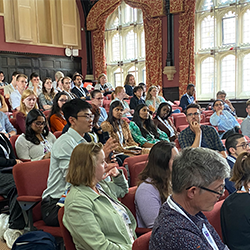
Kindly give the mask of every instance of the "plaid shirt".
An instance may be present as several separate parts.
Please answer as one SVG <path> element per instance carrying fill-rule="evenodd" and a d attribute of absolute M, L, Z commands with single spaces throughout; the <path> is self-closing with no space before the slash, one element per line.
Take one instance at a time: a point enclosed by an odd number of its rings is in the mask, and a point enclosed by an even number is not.
<path fill-rule="evenodd" d="M 207 145 L 207 149 L 208 148 L 219 151 L 219 152 L 224 151 L 225 151 L 225 147 L 223 145 L 218 133 L 215 128 L 205 125 L 201 125 L 202 135 L 202 141 Z M 180 145 L 182 149 L 187 147 L 192 146 L 193 143 L 195 139 L 195 133 L 189 128 L 191 127 L 188 127 L 180 133 L 178 138 L 179 142 Z"/>

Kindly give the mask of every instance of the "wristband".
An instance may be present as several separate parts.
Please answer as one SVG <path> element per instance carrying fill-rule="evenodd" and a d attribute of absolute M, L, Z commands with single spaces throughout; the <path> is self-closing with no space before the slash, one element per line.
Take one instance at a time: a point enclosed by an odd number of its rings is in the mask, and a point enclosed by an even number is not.
<path fill-rule="evenodd" d="M 8 134 L 9 138 L 11 138 L 11 134 L 9 132 Z"/>

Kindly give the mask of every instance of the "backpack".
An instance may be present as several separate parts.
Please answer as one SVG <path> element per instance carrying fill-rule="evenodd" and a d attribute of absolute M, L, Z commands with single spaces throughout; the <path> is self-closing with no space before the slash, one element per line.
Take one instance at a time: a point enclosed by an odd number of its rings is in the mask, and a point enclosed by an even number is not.
<path fill-rule="evenodd" d="M 57 250 L 57 246 L 55 238 L 49 233 L 42 231 L 30 231 L 32 232 L 28 232 L 17 238 L 13 245 L 12 250 L 35 250 L 33 249 L 40 250 Z"/>

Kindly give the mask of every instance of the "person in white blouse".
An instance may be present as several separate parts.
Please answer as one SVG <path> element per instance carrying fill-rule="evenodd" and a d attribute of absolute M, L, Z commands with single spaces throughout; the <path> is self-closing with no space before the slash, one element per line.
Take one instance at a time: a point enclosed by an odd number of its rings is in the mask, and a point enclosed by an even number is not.
<path fill-rule="evenodd" d="M 50 154 L 52 146 L 55 142 L 56 138 L 49 130 L 46 123 L 46 119 L 44 115 L 41 111 L 37 109 L 32 109 L 28 114 L 26 118 L 26 130 L 25 134 L 21 134 L 16 141 L 15 146 L 17 155 L 19 159 L 28 160 L 34 161 L 39 160 L 50 158 Z"/>

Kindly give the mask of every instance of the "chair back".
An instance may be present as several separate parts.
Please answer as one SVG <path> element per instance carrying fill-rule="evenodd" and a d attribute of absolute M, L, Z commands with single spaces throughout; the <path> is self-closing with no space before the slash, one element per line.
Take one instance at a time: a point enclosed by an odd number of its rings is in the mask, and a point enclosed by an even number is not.
<path fill-rule="evenodd" d="M 62 235 L 63 235 L 63 238 L 66 250 L 76 250 L 75 245 L 74 245 L 72 237 L 70 233 L 64 225 L 63 223 L 64 207 L 61 207 L 58 212 L 58 219 Z"/>
<path fill-rule="evenodd" d="M 19 127 L 17 123 L 16 118 L 10 118 L 9 120 L 10 122 L 17 131 L 17 135 L 18 133 L 19 135 L 23 133 L 22 132 Z"/>
<path fill-rule="evenodd" d="M 16 164 L 13 168 L 13 175 L 16 185 L 17 191 L 19 196 L 42 196 L 43 191 L 46 189 L 47 185 L 47 180 L 49 171 L 50 159 L 46 159 L 44 160 L 27 162 L 19 163 L 21 164 Z M 41 206 L 39 202 L 33 209 L 33 221 L 35 222 L 42 219 L 41 210 Z"/>
<path fill-rule="evenodd" d="M 130 180 L 130 186 L 132 187 L 137 185 L 138 180 L 138 176 L 146 166 L 147 162 L 148 161 L 141 161 L 143 162 L 138 162 L 134 164 L 129 166 Z"/>
<path fill-rule="evenodd" d="M 14 151 L 14 153 L 16 157 L 17 158 L 18 158 L 17 155 L 15 147 L 15 143 L 16 141 L 19 136 L 20 135 L 13 135 L 12 137 L 11 135 L 10 142 Z"/>
<path fill-rule="evenodd" d="M 62 135 L 62 131 L 56 131 L 52 134 L 54 134 L 56 138 L 58 138 Z"/>
<path fill-rule="evenodd" d="M 129 209 L 135 218 L 136 218 L 136 212 L 134 200 L 135 200 L 135 195 L 137 187 L 138 186 L 134 186 L 129 188 L 129 192 L 122 198 L 121 197 L 121 202 Z"/>
<path fill-rule="evenodd" d="M 149 248 L 149 243 L 152 231 L 148 232 L 137 238 L 134 242 L 132 248 L 132 250 L 148 250 Z"/>
<path fill-rule="evenodd" d="M 147 161 L 148 158 L 148 154 L 142 154 L 144 155 L 133 156 L 129 157 L 124 160 L 123 166 L 127 169 L 131 168 L 129 167 L 131 166 L 138 162 Z"/>

